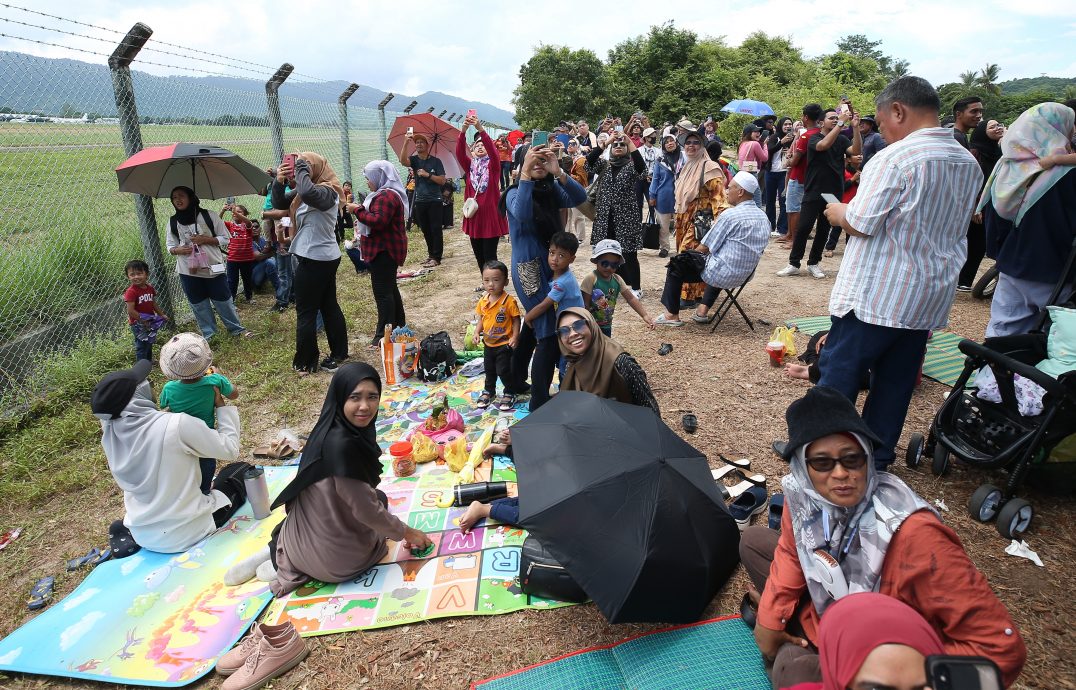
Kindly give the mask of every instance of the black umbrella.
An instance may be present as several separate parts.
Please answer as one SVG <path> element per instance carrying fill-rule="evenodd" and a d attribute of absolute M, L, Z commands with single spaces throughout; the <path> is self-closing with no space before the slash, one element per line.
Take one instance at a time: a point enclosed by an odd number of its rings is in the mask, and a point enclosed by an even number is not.
<path fill-rule="evenodd" d="M 673 432 L 651 409 L 604 399 L 585 392 L 562 392 L 511 429 L 520 501 L 520 520 L 565 567 L 610 622 L 655 622 L 684 623 L 697 621 L 738 563 L 739 532 L 723 501 L 703 455 Z"/>

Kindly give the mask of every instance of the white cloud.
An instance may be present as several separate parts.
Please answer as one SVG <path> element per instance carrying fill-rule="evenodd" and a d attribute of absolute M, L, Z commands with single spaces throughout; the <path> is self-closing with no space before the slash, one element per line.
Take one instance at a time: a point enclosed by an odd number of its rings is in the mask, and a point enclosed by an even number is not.
<path fill-rule="evenodd" d="M 90 588 L 76 595 L 67 597 L 63 602 L 62 607 L 63 611 L 68 611 L 78 606 L 87 601 L 100 592 L 102 590 L 95 588 Z"/>
<path fill-rule="evenodd" d="M 101 611 L 94 611 L 86 614 L 82 619 L 68 627 L 60 633 L 60 642 L 59 646 L 62 651 L 67 651 L 86 634 L 89 632 L 98 621 L 105 617 L 105 613 Z"/>
<path fill-rule="evenodd" d="M 8 665 L 13 663 L 21 654 L 23 648 L 20 646 L 1 656 L 0 657 L 0 665 Z"/>

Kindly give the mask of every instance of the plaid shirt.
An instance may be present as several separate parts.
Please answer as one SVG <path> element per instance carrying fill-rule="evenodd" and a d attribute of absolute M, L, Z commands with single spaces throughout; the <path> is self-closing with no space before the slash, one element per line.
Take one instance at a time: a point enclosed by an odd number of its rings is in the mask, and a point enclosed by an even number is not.
<path fill-rule="evenodd" d="M 770 228 L 769 221 L 764 213 L 749 200 L 722 211 L 714 225 L 701 242 L 710 250 L 701 276 L 707 284 L 715 287 L 730 289 L 738 287 L 754 272 L 769 241 Z"/>
<path fill-rule="evenodd" d="M 405 221 L 403 203 L 396 192 L 387 191 L 374 197 L 368 208 L 360 208 L 355 215 L 357 220 L 370 228 L 370 235 L 361 237 L 360 246 L 364 261 L 371 262 L 381 251 L 387 251 L 399 267 L 405 263 L 407 251 L 407 237 L 404 227 Z"/>

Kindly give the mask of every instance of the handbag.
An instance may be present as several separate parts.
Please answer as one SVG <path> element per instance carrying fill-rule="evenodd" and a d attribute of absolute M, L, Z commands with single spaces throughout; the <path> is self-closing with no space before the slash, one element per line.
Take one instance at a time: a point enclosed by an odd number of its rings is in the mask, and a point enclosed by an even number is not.
<path fill-rule="evenodd" d="M 660 245 L 660 232 L 661 226 L 655 220 L 655 212 L 653 207 L 650 207 L 647 221 L 642 224 L 643 249 L 659 249 Z"/>
<path fill-rule="evenodd" d="M 593 221 L 596 214 L 596 204 L 601 176 L 599 175 L 590 185 L 586 187 L 587 199 L 575 208 L 589 220 Z"/>
<path fill-rule="evenodd" d="M 686 250 L 670 257 L 667 267 L 673 275 L 688 283 L 703 282 L 702 273 L 706 264 L 707 256 L 695 250 Z"/>
<path fill-rule="evenodd" d="M 520 558 L 520 588 L 523 593 L 547 599 L 580 603 L 587 601 L 588 597 L 586 593 L 574 580 L 564 567 L 556 561 L 540 542 L 532 536 L 527 536 L 522 544 Z"/>
<path fill-rule="evenodd" d="M 712 227 L 714 222 L 714 215 L 711 206 L 704 209 L 700 209 L 695 212 L 691 218 L 694 228 L 694 238 L 696 242 L 701 242 L 702 240 Z M 704 187 L 704 175 L 700 175 L 699 194 L 697 198 L 701 197 L 701 193 Z"/>
<path fill-rule="evenodd" d="M 470 197 L 465 200 L 462 206 L 462 213 L 463 217 L 468 219 L 473 217 L 479 211 L 479 205 L 475 197 Z"/>
<path fill-rule="evenodd" d="M 742 163 L 741 170 L 754 174 L 759 171 L 759 166 L 757 161 L 747 160 Z"/>

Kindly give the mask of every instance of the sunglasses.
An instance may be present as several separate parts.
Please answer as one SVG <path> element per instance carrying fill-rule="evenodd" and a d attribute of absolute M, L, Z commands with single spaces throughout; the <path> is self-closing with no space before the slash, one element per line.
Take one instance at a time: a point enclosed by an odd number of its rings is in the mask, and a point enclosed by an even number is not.
<path fill-rule="evenodd" d="M 597 262 L 600 267 L 607 269 L 611 269 L 615 270 L 619 268 L 623 263 L 619 261 L 613 261 L 601 260 Z"/>
<path fill-rule="evenodd" d="M 683 144 L 685 148 L 686 147 L 691 146 L 696 147 L 701 146 L 701 142 L 700 142 L 696 140 L 689 140 L 691 141 L 687 141 Z"/>
<path fill-rule="evenodd" d="M 568 325 L 557 328 L 557 333 L 560 339 L 567 339 L 573 331 L 578 334 L 583 334 L 588 328 L 587 322 L 583 319 L 577 319 L 577 320 Z"/>
<path fill-rule="evenodd" d="M 833 470 L 838 462 L 847 470 L 858 470 L 865 466 L 867 458 L 864 453 L 852 453 L 838 458 L 825 457 L 825 456 L 809 458 L 805 461 L 808 467 L 817 472 L 822 473 L 827 473 Z"/>

